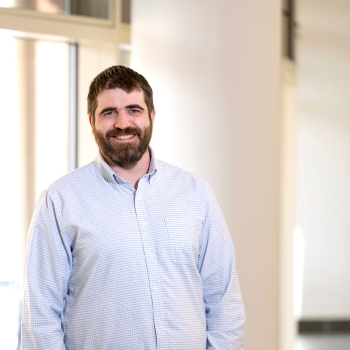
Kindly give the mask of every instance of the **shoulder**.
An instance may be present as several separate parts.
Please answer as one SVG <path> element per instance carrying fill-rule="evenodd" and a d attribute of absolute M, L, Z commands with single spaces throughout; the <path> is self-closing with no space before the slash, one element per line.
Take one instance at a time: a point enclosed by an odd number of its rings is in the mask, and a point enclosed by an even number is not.
<path fill-rule="evenodd" d="M 211 191 L 210 186 L 208 182 L 202 179 L 187 171 L 163 161 L 157 159 L 157 168 L 159 171 L 161 180 L 171 186 L 175 186 L 177 187 L 190 189 L 205 193 Z"/>
<path fill-rule="evenodd" d="M 81 187 L 85 187 L 92 182 L 93 177 L 97 171 L 96 167 L 93 162 L 90 163 L 67 174 L 59 178 L 46 188 L 43 192 L 46 196 L 54 198 L 60 193 L 68 193 Z"/>

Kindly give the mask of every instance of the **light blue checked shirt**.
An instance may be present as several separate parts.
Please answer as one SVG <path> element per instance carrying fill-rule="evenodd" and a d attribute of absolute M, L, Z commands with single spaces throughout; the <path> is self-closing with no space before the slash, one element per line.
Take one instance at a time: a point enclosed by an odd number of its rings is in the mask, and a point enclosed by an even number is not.
<path fill-rule="evenodd" d="M 61 178 L 44 191 L 37 206 L 30 228 L 27 249 L 22 322 L 22 350 L 198 350 L 210 349 L 221 350 L 237 350 L 242 348 L 245 317 L 235 266 L 235 257 L 231 239 L 215 197 L 207 183 L 184 171 L 152 157 L 149 173 L 140 179 L 137 191 L 130 184 L 116 175 L 99 154 L 95 161 Z"/>

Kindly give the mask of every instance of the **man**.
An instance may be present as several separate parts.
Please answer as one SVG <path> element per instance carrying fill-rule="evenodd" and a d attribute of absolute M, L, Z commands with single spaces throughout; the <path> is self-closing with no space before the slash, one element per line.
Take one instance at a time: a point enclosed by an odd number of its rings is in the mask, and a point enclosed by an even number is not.
<path fill-rule="evenodd" d="M 151 88 L 145 78 L 131 69 L 121 66 L 113 66 L 100 73 L 91 83 L 88 98 L 88 112 L 93 134 L 99 147 L 99 152 L 95 161 L 61 178 L 44 191 L 39 201 L 30 227 L 26 263 L 22 325 L 22 349 L 79 350 L 202 350 L 206 349 L 225 350 L 242 349 L 245 317 L 235 266 L 235 258 L 230 236 L 215 198 L 207 183 L 182 170 L 156 159 L 154 153 L 149 147 L 155 113 Z"/>

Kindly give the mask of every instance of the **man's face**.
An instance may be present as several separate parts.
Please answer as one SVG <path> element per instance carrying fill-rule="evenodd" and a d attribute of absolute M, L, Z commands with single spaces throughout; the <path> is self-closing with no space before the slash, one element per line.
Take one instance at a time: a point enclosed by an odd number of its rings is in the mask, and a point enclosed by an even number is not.
<path fill-rule="evenodd" d="M 147 150 L 152 134 L 152 128 L 155 112 L 154 110 L 149 114 L 147 107 L 144 100 L 144 96 L 142 91 L 134 90 L 130 94 L 121 89 L 118 88 L 105 90 L 97 96 L 97 108 L 95 112 L 95 122 L 90 115 L 90 122 L 94 136 L 102 154 L 117 165 L 125 169 L 132 169 L 142 157 Z"/>

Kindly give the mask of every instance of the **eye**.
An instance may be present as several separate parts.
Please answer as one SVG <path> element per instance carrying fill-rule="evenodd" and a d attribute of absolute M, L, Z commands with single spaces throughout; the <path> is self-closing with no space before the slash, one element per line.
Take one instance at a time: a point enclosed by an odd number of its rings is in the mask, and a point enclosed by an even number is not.
<path fill-rule="evenodd" d="M 131 114 L 135 114 L 139 112 L 139 110 L 137 109 L 129 109 L 129 113 Z"/>
<path fill-rule="evenodd" d="M 111 117 L 116 115 L 116 112 L 114 111 L 108 111 L 104 113 L 103 116 L 106 117 Z"/>

